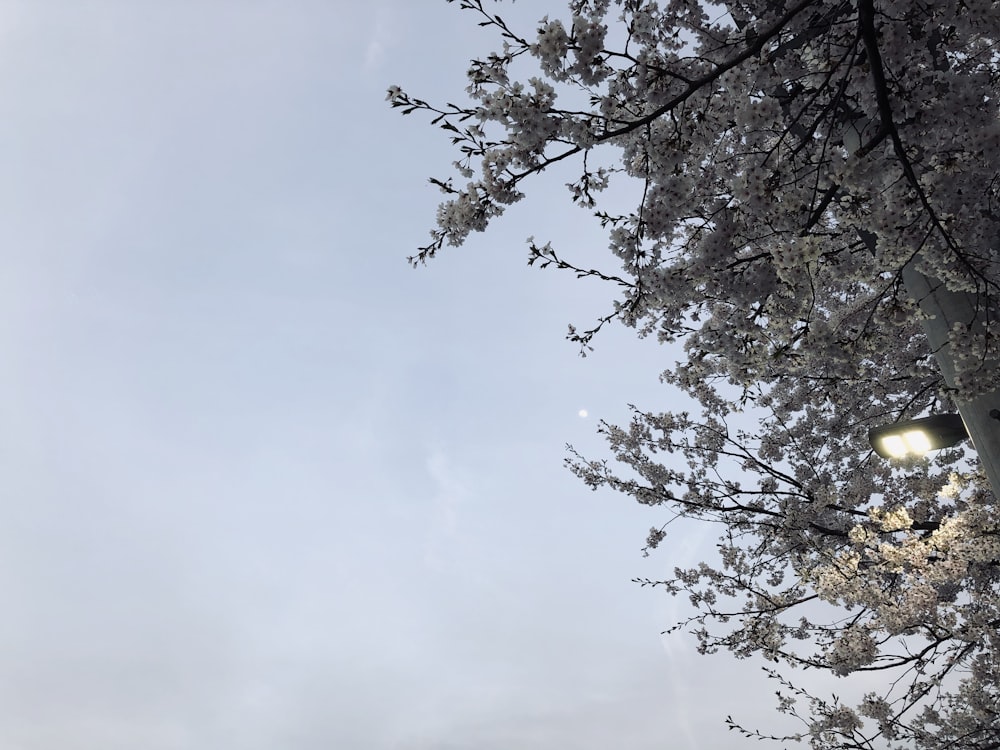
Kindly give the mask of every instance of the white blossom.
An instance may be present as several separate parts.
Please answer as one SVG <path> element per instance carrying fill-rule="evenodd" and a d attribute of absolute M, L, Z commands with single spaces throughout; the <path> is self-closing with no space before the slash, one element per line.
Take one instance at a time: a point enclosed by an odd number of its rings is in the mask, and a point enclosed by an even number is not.
<path fill-rule="evenodd" d="M 405 112 L 425 110 L 456 142 L 461 187 L 435 179 L 446 195 L 430 242 L 411 260 L 418 263 L 488 227 L 544 169 L 574 165 L 569 199 L 594 214 L 609 249 L 607 268 L 575 263 L 547 242 L 530 242 L 529 262 L 604 280 L 618 296 L 595 327 L 570 327 L 569 337 L 585 351 L 605 322 L 617 319 L 644 335 L 683 347 L 683 359 L 662 373 L 663 384 L 694 402 L 689 412 L 634 411 L 630 425 L 601 425 L 614 462 L 570 455 L 570 467 L 591 488 L 612 488 L 681 520 L 719 522 L 718 556 L 655 584 L 689 597 L 700 651 L 763 656 L 787 669 L 819 667 L 850 680 L 864 671 L 885 678 L 885 687 L 854 707 L 802 693 L 780 672 L 780 708 L 806 722 L 800 737 L 816 748 L 893 748 L 983 750 L 1000 742 L 1000 528 L 995 499 L 966 445 L 896 466 L 874 459 L 865 436 L 872 426 L 953 408 L 954 400 L 1000 387 L 1000 336 L 996 296 L 1000 274 L 1000 7 L 995 0 L 857 0 L 785 0 L 710 4 L 693 0 L 573 0 L 561 18 L 550 12 L 526 35 L 512 30 L 481 0 L 462 0 L 459 4 L 500 34 L 501 49 L 473 62 L 468 71 L 469 104 L 437 107 L 391 87 L 387 99 Z M 921 328 L 925 315 L 900 281 L 904 267 L 918 270 L 952 291 L 974 293 L 991 320 L 975 329 L 959 321 L 949 339 L 957 377 L 946 384 Z M 632 182 L 642 197 L 626 210 L 615 210 L 606 191 L 619 179 Z M 646 549 L 660 546 L 674 526 L 653 526 Z"/>

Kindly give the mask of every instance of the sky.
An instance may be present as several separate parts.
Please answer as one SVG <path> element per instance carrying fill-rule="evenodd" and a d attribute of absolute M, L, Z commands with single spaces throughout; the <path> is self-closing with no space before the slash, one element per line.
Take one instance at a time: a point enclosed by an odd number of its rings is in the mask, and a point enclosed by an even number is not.
<path fill-rule="evenodd" d="M 725 715 L 768 726 L 774 692 L 756 664 L 695 655 L 690 638 L 659 634 L 688 611 L 683 603 L 630 581 L 664 576 L 712 550 L 713 536 L 693 526 L 646 559 L 640 553 L 648 529 L 666 518 L 625 498 L 590 491 L 563 466 L 567 445 L 604 458 L 597 421 L 625 422 L 629 403 L 656 410 L 684 406 L 657 378 L 680 354 L 619 328 L 603 333 L 586 359 L 564 338 L 567 324 L 588 325 L 610 310 L 613 288 L 527 267 L 526 237 L 549 239 L 569 257 L 609 261 L 600 229 L 568 204 L 564 175 L 554 174 L 485 234 L 415 270 L 405 260 L 426 239 L 440 195 L 425 178 L 446 173 L 453 158 L 445 133 L 387 107 L 384 90 L 394 83 L 425 99 L 461 98 L 467 60 L 494 45 L 469 15 L 439 0 L 0 0 L 0 597 L 0 748 L 7 750 L 298 750 L 719 749 L 733 746 Z M 512 5 L 504 14 L 529 24 L 561 2 Z"/>

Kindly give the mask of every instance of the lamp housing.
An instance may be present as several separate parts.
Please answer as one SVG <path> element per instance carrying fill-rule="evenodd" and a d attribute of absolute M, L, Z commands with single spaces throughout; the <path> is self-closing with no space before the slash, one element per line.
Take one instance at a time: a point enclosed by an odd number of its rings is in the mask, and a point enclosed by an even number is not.
<path fill-rule="evenodd" d="M 932 450 L 938 450 L 952 446 L 968 438 L 969 434 L 959 414 L 940 414 L 903 422 L 899 422 L 870 429 L 868 433 L 869 442 L 877 454 L 884 458 L 899 458 L 921 456 Z"/>

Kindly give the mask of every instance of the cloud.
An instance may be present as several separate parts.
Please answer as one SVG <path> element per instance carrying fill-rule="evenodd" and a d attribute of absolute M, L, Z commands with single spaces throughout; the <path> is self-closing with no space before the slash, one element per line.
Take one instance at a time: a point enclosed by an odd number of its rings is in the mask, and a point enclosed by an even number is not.
<path fill-rule="evenodd" d="M 459 534 L 459 508 L 468 496 L 469 491 L 460 471 L 454 467 L 448 455 L 441 449 L 434 449 L 427 458 L 425 466 L 428 475 L 432 481 L 433 493 L 431 500 L 431 517 L 425 551 L 425 562 L 431 569 L 440 570 L 444 567 L 448 547 L 453 545 Z"/>
<path fill-rule="evenodd" d="M 391 20 L 391 14 L 385 6 L 378 8 L 375 18 L 375 23 L 365 49 L 364 62 L 363 66 L 366 73 L 371 73 L 380 67 L 385 57 L 386 50 L 394 43 L 396 36 Z"/>

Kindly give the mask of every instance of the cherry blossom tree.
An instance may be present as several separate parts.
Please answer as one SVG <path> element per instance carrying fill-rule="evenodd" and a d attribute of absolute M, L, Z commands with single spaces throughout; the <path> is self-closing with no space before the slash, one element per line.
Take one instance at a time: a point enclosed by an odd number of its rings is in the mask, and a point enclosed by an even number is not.
<path fill-rule="evenodd" d="M 628 426 L 601 425 L 613 458 L 597 461 L 572 453 L 568 464 L 590 487 L 615 489 L 663 513 L 646 542 L 649 550 L 664 542 L 675 518 L 718 524 L 717 557 L 650 584 L 691 599 L 692 617 L 674 627 L 694 631 L 701 651 L 773 660 L 781 711 L 802 720 L 800 738 L 815 748 L 1000 748 L 1000 530 L 995 497 L 968 444 L 895 466 L 874 456 L 864 436 L 872 426 L 943 410 L 999 387 L 996 304 L 1000 271 L 1000 3 L 993 0 L 748 0 L 712 5 L 696 0 L 571 0 L 560 18 L 546 15 L 534 29 L 516 30 L 485 0 L 458 0 L 456 4 L 497 33 L 498 50 L 470 62 L 466 104 L 435 105 L 390 87 L 391 106 L 428 115 L 451 135 L 457 154 L 454 177 L 431 180 L 445 193 L 430 240 L 410 260 L 418 265 L 480 230 L 526 195 L 539 172 L 573 165 L 567 198 L 592 214 L 610 243 L 607 269 L 588 269 L 549 244 L 529 240 L 528 263 L 605 279 L 616 297 L 606 317 L 568 335 L 586 351 L 603 325 L 614 320 L 684 350 L 684 358 L 661 377 L 692 399 L 692 411 L 665 413 L 635 408 Z M 977 321 L 955 326 L 948 341 L 955 372 L 946 382 L 921 326 L 926 316 L 903 279 L 915 271 L 949 291 L 973 294 Z M 849 704 L 807 693 L 793 679 L 795 669 L 822 669 L 846 679 L 881 677 L 883 688 Z M 626 213 L 608 209 L 606 199 L 618 185 L 638 187 L 636 205 Z M 732 724 L 750 737 L 771 735 Z"/>

